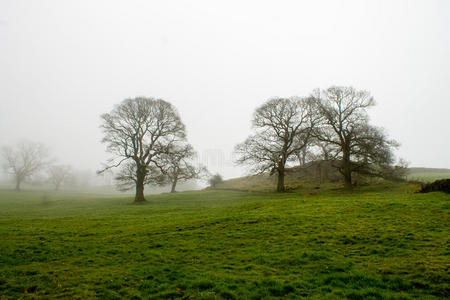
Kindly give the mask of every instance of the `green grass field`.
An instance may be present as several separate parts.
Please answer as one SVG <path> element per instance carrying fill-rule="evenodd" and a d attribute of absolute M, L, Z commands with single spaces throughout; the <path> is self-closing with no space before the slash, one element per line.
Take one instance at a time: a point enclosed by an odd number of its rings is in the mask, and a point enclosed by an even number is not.
<path fill-rule="evenodd" d="M 226 299 L 330 298 L 369 299 L 450 298 L 449 195 L 441 193 L 414 194 L 414 186 L 396 185 L 379 185 L 359 188 L 352 193 L 336 190 L 319 190 L 276 194 L 227 191 L 202 191 L 148 196 L 149 204 L 131 205 L 132 198 L 46 192 L 26 192 L 0 191 L 0 298 L 64 298 L 139 299 L 143 298 Z"/>
<path fill-rule="evenodd" d="M 432 182 L 436 180 L 445 179 L 450 178 L 450 169 L 444 169 L 422 168 L 410 168 L 410 171 L 407 177 L 408 180 L 426 182 Z"/>
<path fill-rule="evenodd" d="M 407 178 L 408 180 L 417 181 L 426 182 L 426 183 L 435 181 L 437 180 L 450 178 L 450 172 L 448 173 L 436 173 L 431 172 L 427 173 L 420 173 L 408 175 Z"/>

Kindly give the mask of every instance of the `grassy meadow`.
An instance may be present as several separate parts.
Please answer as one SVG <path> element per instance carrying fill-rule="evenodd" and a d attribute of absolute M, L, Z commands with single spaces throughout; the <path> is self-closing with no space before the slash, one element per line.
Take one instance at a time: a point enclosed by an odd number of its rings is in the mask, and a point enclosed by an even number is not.
<path fill-rule="evenodd" d="M 361 187 L 350 193 L 338 189 L 300 190 L 282 194 L 213 190 L 147 196 L 148 204 L 132 206 L 130 197 L 33 191 L 16 192 L 0 190 L 0 299 L 66 298 L 141 299 L 179 298 L 184 299 L 295 299 L 301 298 L 326 299 L 437 299 L 450 297 L 449 195 L 444 193 L 414 194 L 416 186 L 400 184 L 381 184 L 374 186 Z"/>
<path fill-rule="evenodd" d="M 408 180 L 424 182 L 428 183 L 437 180 L 450 178 L 450 169 L 445 169 L 425 168 L 409 168 L 410 171 L 407 177 Z"/>

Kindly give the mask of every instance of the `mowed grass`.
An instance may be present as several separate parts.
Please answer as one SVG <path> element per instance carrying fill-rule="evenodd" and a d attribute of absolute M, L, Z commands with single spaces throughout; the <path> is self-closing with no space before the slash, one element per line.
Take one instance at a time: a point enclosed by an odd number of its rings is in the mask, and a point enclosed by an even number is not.
<path fill-rule="evenodd" d="M 0 191 L 0 298 L 63 298 L 142 299 L 173 298 L 196 299 L 240 299 L 315 298 L 382 299 L 445 298 L 450 296 L 449 195 L 441 193 L 413 194 L 413 187 L 402 185 L 380 185 L 358 189 L 352 193 L 336 190 L 301 191 L 283 194 L 251 193 L 228 191 L 204 191 L 148 196 L 149 204 L 131 205 L 132 198 L 37 192 Z"/>

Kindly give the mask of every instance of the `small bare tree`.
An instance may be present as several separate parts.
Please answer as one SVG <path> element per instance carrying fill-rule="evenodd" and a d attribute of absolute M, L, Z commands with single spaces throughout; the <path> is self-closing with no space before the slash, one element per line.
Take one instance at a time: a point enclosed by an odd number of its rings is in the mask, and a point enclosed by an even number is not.
<path fill-rule="evenodd" d="M 380 166 L 390 165 L 393 161 L 392 147 L 398 147 L 398 143 L 393 140 L 389 140 L 382 129 L 370 125 L 368 120 L 367 109 L 375 105 L 373 98 L 369 92 L 363 90 L 359 91 L 351 87 L 332 87 L 321 92 L 315 91 L 315 98 L 318 104 L 320 113 L 323 121 L 317 132 L 317 139 L 325 144 L 328 148 L 327 152 L 329 157 L 334 161 L 334 165 L 343 176 L 346 188 L 352 189 L 352 173 L 357 172 L 375 176 Z"/>
<path fill-rule="evenodd" d="M 109 113 L 102 115 L 102 128 L 105 135 L 102 142 L 107 144 L 107 150 L 114 155 L 99 173 L 103 172 L 112 168 L 121 166 L 122 168 L 116 178 L 120 189 L 129 189 L 134 186 L 136 190 L 135 203 L 144 202 L 144 185 L 154 180 L 158 182 L 160 175 L 152 171 L 158 170 L 158 162 L 163 154 L 167 153 L 172 144 L 185 139 L 185 127 L 174 107 L 169 103 L 160 99 L 138 97 L 133 99 L 126 99 Z"/>
<path fill-rule="evenodd" d="M 206 173 L 206 169 L 203 167 L 198 167 L 194 166 L 192 161 L 196 154 L 192 146 L 186 143 L 181 144 L 174 144 L 169 148 L 167 153 L 162 156 L 161 169 L 160 169 L 162 174 L 165 178 L 167 182 L 171 185 L 171 193 L 175 193 L 177 183 L 187 181 L 193 179 L 199 179 L 202 173 Z"/>
<path fill-rule="evenodd" d="M 315 152 L 313 151 L 315 150 L 314 147 L 315 145 L 311 142 L 310 144 L 303 148 L 299 151 L 293 154 L 296 156 L 296 159 L 299 166 L 303 166 L 312 161 L 317 160 L 317 156 Z"/>
<path fill-rule="evenodd" d="M 44 166 L 48 164 L 48 150 L 43 144 L 29 141 L 27 142 L 22 142 L 13 147 L 11 146 L 3 147 L 2 154 L 4 161 L 3 167 L 6 171 L 14 176 L 16 185 L 15 189 L 19 192 L 21 183 L 41 170 Z"/>
<path fill-rule="evenodd" d="M 218 174 L 216 174 L 212 176 L 208 179 L 208 183 L 209 183 L 211 187 L 215 188 L 217 184 L 222 183 L 223 181 L 223 179 L 221 175 L 217 173 Z"/>
<path fill-rule="evenodd" d="M 55 190 L 59 190 L 61 185 L 71 174 L 72 170 L 71 166 L 67 165 L 53 165 L 48 168 L 48 180 L 55 186 Z"/>
<path fill-rule="evenodd" d="M 239 157 L 236 163 L 250 165 L 252 172 L 257 173 L 270 172 L 271 175 L 277 173 L 278 177 L 277 190 L 279 193 L 285 191 L 285 187 L 284 182 L 286 165 L 288 161 L 295 160 L 297 154 L 302 152 L 309 142 L 314 128 L 319 118 L 315 108 L 314 103 L 311 99 L 292 97 L 294 98 L 278 98 L 270 99 L 255 111 L 252 122 L 255 133 L 246 139 L 246 141 L 236 146 L 235 150 Z"/>

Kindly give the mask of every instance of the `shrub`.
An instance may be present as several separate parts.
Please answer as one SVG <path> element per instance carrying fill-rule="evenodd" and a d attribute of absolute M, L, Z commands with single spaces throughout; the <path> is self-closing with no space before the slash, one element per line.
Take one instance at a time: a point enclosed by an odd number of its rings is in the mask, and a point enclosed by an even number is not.
<path fill-rule="evenodd" d="M 418 192 L 422 193 L 426 193 L 436 191 L 441 191 L 446 193 L 450 193 L 450 179 L 444 179 L 440 180 L 437 180 L 431 183 L 426 184 L 422 186 L 422 189 Z"/>

